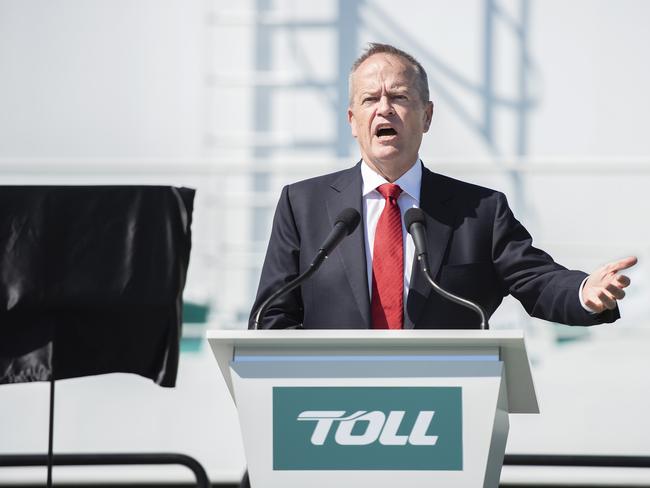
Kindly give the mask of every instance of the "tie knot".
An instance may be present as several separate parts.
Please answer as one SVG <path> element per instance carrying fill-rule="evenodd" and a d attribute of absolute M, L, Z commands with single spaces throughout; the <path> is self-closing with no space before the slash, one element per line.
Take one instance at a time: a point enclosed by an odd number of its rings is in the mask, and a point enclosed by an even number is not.
<path fill-rule="evenodd" d="M 378 186 L 377 190 L 383 197 L 388 199 L 392 198 L 396 201 L 400 194 L 401 194 L 402 190 L 398 185 L 389 183 Z"/>

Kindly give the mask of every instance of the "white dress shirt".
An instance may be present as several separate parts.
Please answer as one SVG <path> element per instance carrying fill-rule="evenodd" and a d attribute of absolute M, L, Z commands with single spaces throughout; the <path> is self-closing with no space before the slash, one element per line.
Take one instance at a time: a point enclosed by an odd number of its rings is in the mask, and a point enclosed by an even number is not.
<path fill-rule="evenodd" d="M 362 190 L 365 239 L 368 283 L 370 296 L 372 299 L 372 263 L 374 248 L 374 240 L 377 223 L 385 205 L 385 198 L 375 189 L 379 186 L 388 182 L 363 161 L 361 165 L 361 170 L 363 185 Z M 405 229 L 404 222 L 404 214 L 410 208 L 419 206 L 422 172 L 421 162 L 419 158 L 412 167 L 393 184 L 399 185 L 402 190 L 397 202 L 400 209 L 402 219 L 404 278 L 404 305 L 406 305 L 406 298 L 408 293 L 415 248 L 412 239 Z"/>

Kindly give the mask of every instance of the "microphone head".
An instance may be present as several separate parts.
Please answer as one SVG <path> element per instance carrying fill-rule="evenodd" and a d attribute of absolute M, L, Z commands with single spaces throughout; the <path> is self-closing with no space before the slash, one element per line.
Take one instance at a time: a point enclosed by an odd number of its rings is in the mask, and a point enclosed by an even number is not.
<path fill-rule="evenodd" d="M 426 227 L 426 221 L 424 212 L 419 208 L 416 207 L 408 209 L 404 216 L 405 227 L 410 234 L 410 227 L 415 223 L 419 223 L 424 227 Z"/>
<path fill-rule="evenodd" d="M 361 217 L 358 211 L 352 208 L 346 208 L 340 212 L 335 220 L 335 224 L 342 223 L 345 227 L 346 231 L 346 235 L 350 235 L 354 231 L 358 225 L 360 221 Z"/>

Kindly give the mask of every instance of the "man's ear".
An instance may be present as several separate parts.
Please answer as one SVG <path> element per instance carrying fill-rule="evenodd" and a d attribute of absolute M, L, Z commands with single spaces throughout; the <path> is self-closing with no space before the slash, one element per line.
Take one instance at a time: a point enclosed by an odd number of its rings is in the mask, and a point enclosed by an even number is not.
<path fill-rule="evenodd" d="M 349 124 L 350 124 L 351 129 L 351 133 L 354 138 L 357 138 L 357 134 L 356 125 L 354 122 L 354 115 L 351 109 L 352 108 L 348 108 L 347 115 Z"/>
<path fill-rule="evenodd" d="M 428 132 L 432 119 L 434 105 L 432 101 L 428 101 L 426 104 L 424 118 L 425 116 L 424 123 L 424 133 Z"/>

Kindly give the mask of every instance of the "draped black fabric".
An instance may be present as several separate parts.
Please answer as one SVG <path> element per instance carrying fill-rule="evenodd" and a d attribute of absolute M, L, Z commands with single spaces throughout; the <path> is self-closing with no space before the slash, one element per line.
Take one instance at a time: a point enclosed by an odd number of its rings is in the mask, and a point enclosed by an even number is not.
<path fill-rule="evenodd" d="M 182 298 L 191 248 L 191 226 L 194 190 L 186 188 L 141 186 L 0 186 L 0 384 L 50 380 L 53 370 L 55 379 L 119 372 L 135 373 L 151 379 L 162 386 L 174 386 L 177 372 L 182 321 Z"/>

